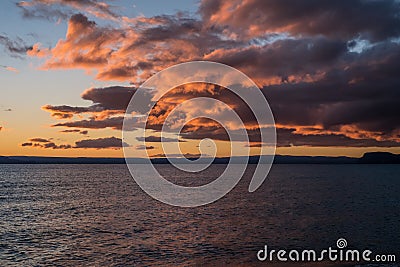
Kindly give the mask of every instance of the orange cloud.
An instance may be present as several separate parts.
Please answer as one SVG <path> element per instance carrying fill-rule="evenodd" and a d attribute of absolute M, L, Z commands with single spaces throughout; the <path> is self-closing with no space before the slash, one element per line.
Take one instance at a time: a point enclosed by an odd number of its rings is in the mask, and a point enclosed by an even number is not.
<path fill-rule="evenodd" d="M 18 73 L 19 72 L 18 69 L 17 69 L 13 67 L 7 66 L 9 67 L 6 67 L 7 70 Z"/>
<path fill-rule="evenodd" d="M 51 52 L 50 49 L 46 48 L 41 48 L 41 44 L 39 43 L 37 43 L 33 45 L 32 49 L 27 51 L 27 55 L 33 57 L 37 57 L 41 58 L 49 56 Z"/>
<path fill-rule="evenodd" d="M 15 67 L 5 66 L 1 65 L 1 67 L 8 71 L 15 72 L 15 73 L 19 73 L 18 69 L 14 68 Z"/>
<path fill-rule="evenodd" d="M 54 48 L 48 50 L 36 44 L 29 55 L 47 58 L 42 69 L 73 68 L 80 68 L 88 70 L 96 70 L 96 79 L 105 80 L 130 81 L 136 83 L 146 79 L 155 72 L 177 63 L 198 59 L 215 49 L 215 46 L 222 47 L 232 45 L 230 41 L 223 40 L 215 34 L 207 31 L 203 31 L 201 23 L 196 19 L 182 17 L 178 19 L 173 16 L 164 16 L 156 18 L 146 18 L 142 17 L 131 19 L 126 25 L 119 28 L 101 27 L 81 14 L 76 14 L 70 18 L 65 39 L 59 40 Z"/>

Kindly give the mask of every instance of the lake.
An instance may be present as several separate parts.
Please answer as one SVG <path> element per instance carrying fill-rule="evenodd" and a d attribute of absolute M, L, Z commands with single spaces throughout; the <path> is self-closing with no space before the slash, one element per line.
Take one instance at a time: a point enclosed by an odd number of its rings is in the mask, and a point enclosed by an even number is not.
<path fill-rule="evenodd" d="M 126 165 L 0 165 L 0 266 L 197 266 L 258 266 L 264 264 L 257 259 L 257 252 L 264 247 L 291 249 L 322 249 L 335 245 L 338 238 L 346 238 L 349 248 L 369 249 L 376 253 L 396 254 L 400 257 L 400 165 L 274 165 L 267 179 L 261 187 L 253 193 L 246 191 L 255 165 L 251 165 L 239 184 L 226 196 L 214 203 L 196 208 L 186 208 L 174 207 L 158 202 L 143 192 L 131 177 Z M 198 185 L 208 183 L 224 170 L 225 165 L 214 165 L 199 174 L 185 174 L 168 165 L 157 165 L 158 170 L 169 180 L 182 185 Z M 321 263 L 327 265 L 342 266 L 338 263 Z M 272 265 L 282 266 L 281 262 Z"/>

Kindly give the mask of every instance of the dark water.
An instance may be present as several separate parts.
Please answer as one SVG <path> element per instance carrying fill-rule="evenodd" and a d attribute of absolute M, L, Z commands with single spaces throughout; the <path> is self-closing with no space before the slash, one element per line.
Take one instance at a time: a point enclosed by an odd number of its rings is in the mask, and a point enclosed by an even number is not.
<path fill-rule="evenodd" d="M 298 249 L 322 249 L 335 245 L 337 238 L 346 238 L 350 248 L 369 249 L 377 253 L 396 254 L 400 258 L 400 165 L 274 165 L 267 181 L 255 193 L 248 193 L 249 175 L 245 176 L 234 190 L 216 203 L 197 208 L 181 208 L 168 206 L 149 197 L 133 181 L 125 165 L 0 165 L 0 266 L 178 266 L 207 265 L 212 266 L 261 265 L 255 254 L 266 244 L 271 248 Z M 169 180 L 181 183 L 202 184 L 223 170 L 224 166 L 217 164 L 202 174 L 203 178 L 183 176 L 169 165 L 160 165 L 159 169 Z"/>

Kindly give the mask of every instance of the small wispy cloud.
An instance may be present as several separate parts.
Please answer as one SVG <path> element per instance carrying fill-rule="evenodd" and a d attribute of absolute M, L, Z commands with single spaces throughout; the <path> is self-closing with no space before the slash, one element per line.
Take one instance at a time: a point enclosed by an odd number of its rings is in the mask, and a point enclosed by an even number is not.
<path fill-rule="evenodd" d="M 96 0 L 33 0 L 31 1 L 21 1 L 16 3 L 17 7 L 19 7 L 22 11 L 24 18 L 32 19 L 33 18 L 45 19 L 59 23 L 78 11 L 79 12 L 85 12 L 91 15 L 101 19 L 113 20 L 117 20 L 121 16 L 114 12 L 115 7 L 110 5 L 105 2 L 101 2 Z"/>
<path fill-rule="evenodd" d="M 13 67 L 9 66 L 1 65 L 2 68 L 8 71 L 15 72 L 15 73 L 19 73 L 19 70 Z"/>
<path fill-rule="evenodd" d="M 139 145 L 138 144 L 135 148 L 137 149 L 135 150 L 148 150 L 155 149 L 155 147 L 153 146 Z"/>
<path fill-rule="evenodd" d="M 114 137 L 105 137 L 107 138 L 90 139 L 86 139 L 75 142 L 75 146 L 68 144 L 62 144 L 58 145 L 51 140 L 53 139 L 39 138 L 32 138 L 25 142 L 21 144 L 21 147 L 31 147 L 35 148 L 54 149 L 120 149 L 123 147 L 129 147 L 130 145 L 122 141 L 122 139 Z"/>
<path fill-rule="evenodd" d="M 21 57 L 26 55 L 27 51 L 31 50 L 33 47 L 29 45 L 27 45 L 23 39 L 19 37 L 15 39 L 11 39 L 11 38 L 5 35 L 0 35 L 0 45 L 2 45 L 6 51 L 10 56 L 21 58 Z"/>
<path fill-rule="evenodd" d="M 71 129 L 70 130 L 68 129 L 66 130 L 59 131 L 62 133 L 78 133 L 83 135 L 87 135 L 88 133 L 88 131 L 87 130 Z"/>

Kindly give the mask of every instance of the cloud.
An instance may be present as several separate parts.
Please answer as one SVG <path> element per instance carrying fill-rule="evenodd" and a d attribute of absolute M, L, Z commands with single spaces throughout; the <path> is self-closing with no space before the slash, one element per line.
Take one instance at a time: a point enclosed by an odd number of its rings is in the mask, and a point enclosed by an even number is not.
<path fill-rule="evenodd" d="M 116 28 L 100 26 L 82 14 L 75 14 L 69 19 L 67 32 L 65 38 L 58 41 L 55 47 L 49 50 L 43 69 L 55 69 L 80 68 L 88 70 L 95 70 L 96 78 L 101 80 L 128 81 L 135 83 L 142 81 L 155 72 L 178 62 L 182 62 L 201 58 L 203 54 L 207 54 L 218 48 L 227 48 L 237 46 L 237 42 L 232 40 L 226 40 L 217 33 L 203 30 L 201 21 L 180 14 L 179 17 L 171 15 L 158 16 L 150 18 L 140 17 L 128 20 L 122 27 Z M 35 45 L 35 50 L 30 52 L 29 56 L 42 56 L 35 53 L 35 51 L 42 51 L 39 44 Z"/>
<path fill-rule="evenodd" d="M 53 142 L 41 142 L 37 143 L 31 142 L 26 142 L 21 144 L 22 147 L 31 147 L 49 149 L 69 149 L 73 147 L 70 145 L 61 144 L 63 145 L 57 145 Z"/>
<path fill-rule="evenodd" d="M 396 146 L 400 145 L 396 101 L 398 93 L 398 85 L 389 79 L 391 74 L 380 73 L 375 66 L 371 66 L 371 74 L 363 67 L 363 71 L 367 76 L 367 80 L 354 83 L 349 82 L 359 77 L 358 66 L 340 71 L 329 72 L 325 77 L 317 81 L 294 83 L 284 83 L 263 87 L 262 91 L 270 102 L 278 127 L 284 129 L 278 131 L 278 146 L 302 145 L 321 146 L 372 146 Z M 194 97 L 202 96 L 219 99 L 233 108 L 245 123 L 250 141 L 254 143 L 260 141 L 259 129 L 254 129 L 255 121 L 254 116 L 247 106 L 228 90 L 212 85 L 193 84 L 177 88 L 171 91 L 158 102 L 149 117 L 148 128 L 156 131 L 160 130 L 171 110 L 184 101 Z M 207 119 L 195 119 L 187 123 L 181 134 L 182 139 L 196 139 L 211 138 L 225 141 L 229 140 L 226 132 L 219 124 Z M 93 129 L 111 128 L 117 130 L 122 129 L 123 116 L 98 119 L 81 120 L 55 124 L 54 127 L 69 127 Z M 229 116 L 224 116 L 223 110 L 213 112 L 212 107 L 197 105 L 188 109 L 184 116 L 188 117 L 200 114 L 205 110 L 212 112 L 223 121 L 229 121 Z M 385 72 L 391 64 L 395 72 L 397 58 L 393 55 L 387 58 L 394 64 L 382 60 L 381 53 L 375 55 L 381 59 L 380 65 L 386 66 Z M 145 139 L 140 137 L 138 141 L 161 142 L 160 137 L 150 136 Z M 244 137 L 233 134 L 233 141 L 241 141 Z M 99 94 L 107 99 L 112 96 L 111 89 L 105 94 Z M 107 107 L 116 108 L 115 104 L 108 103 Z M 383 87 L 388 94 L 379 94 Z M 115 98 L 119 97 L 120 91 L 116 90 Z M 101 93 L 101 89 L 90 92 Z M 363 65 L 364 60 L 360 60 L 359 64 Z M 388 80 L 391 86 L 384 84 Z M 165 141 L 178 141 L 168 139 Z"/>
<path fill-rule="evenodd" d="M 73 118 L 73 114 L 69 113 L 65 113 L 55 112 L 51 114 L 51 116 L 57 119 L 69 119 Z"/>
<path fill-rule="evenodd" d="M 296 133 L 296 129 L 278 129 L 278 146 L 282 147 L 299 146 L 306 146 L 310 147 L 314 146 L 321 147 L 400 147 L 400 142 L 393 141 L 387 140 L 381 140 L 381 141 L 370 138 L 355 138 L 339 133 L 332 133 L 310 134 L 306 134 Z"/>
<path fill-rule="evenodd" d="M 107 137 L 105 138 L 91 139 L 87 139 L 76 141 L 74 146 L 68 144 L 64 144 L 58 145 L 46 139 L 42 138 L 33 138 L 29 140 L 31 142 L 26 142 L 21 144 L 22 147 L 31 147 L 47 149 L 92 149 L 90 148 L 97 149 L 120 149 L 124 146 L 128 147 L 130 145 L 123 141 L 119 138 L 113 137 Z"/>
<path fill-rule="evenodd" d="M 120 149 L 123 147 L 127 147 L 130 145 L 125 142 L 123 142 L 120 138 L 112 137 L 106 137 L 108 138 L 89 139 L 77 141 L 74 148 L 88 148 L 103 149 L 105 148 Z"/>
<path fill-rule="evenodd" d="M 155 136 L 149 136 L 147 137 L 139 137 L 135 138 L 139 141 L 150 142 L 185 142 L 184 140 L 180 140 L 176 138 L 171 138 L 165 137 L 163 138 Z"/>
<path fill-rule="evenodd" d="M 83 100 L 87 100 L 92 102 L 92 105 L 85 107 L 80 107 L 64 105 L 57 106 L 49 105 L 42 106 L 42 109 L 51 113 L 54 118 L 61 119 L 69 119 L 78 114 L 89 114 L 99 119 L 112 115 L 124 114 L 131 98 L 136 91 L 137 88 L 120 86 L 110 86 L 112 87 L 96 88 L 90 88 L 84 91 L 81 96 Z M 144 92 L 142 92 L 142 99 L 150 101 L 152 94 Z M 146 107 L 138 107 L 135 109 L 139 112 L 143 112 Z"/>
<path fill-rule="evenodd" d="M 122 128 L 123 121 L 124 117 L 120 116 L 121 117 L 113 117 L 100 120 L 91 119 L 87 120 L 71 121 L 73 122 L 58 123 L 51 126 L 53 127 L 70 127 L 74 128 L 95 129 L 99 129 L 110 128 L 116 130 L 121 130 Z"/>
<path fill-rule="evenodd" d="M 202 154 L 191 153 L 177 154 L 166 154 L 161 153 L 157 154 L 151 155 L 152 158 L 164 158 L 168 156 L 168 157 L 175 158 L 183 158 L 181 157 L 190 158 L 200 158 L 202 155 Z M 205 156 L 210 156 L 207 154 L 203 154 L 204 157 Z"/>
<path fill-rule="evenodd" d="M 369 132 L 371 137 L 377 139 L 387 139 L 400 141 L 399 130 L 400 121 L 397 115 L 400 111 L 398 105 L 400 81 L 395 74 L 399 67 L 400 53 L 400 45 L 395 43 L 378 45 L 358 55 L 348 55 L 346 67 L 330 69 L 323 78 L 317 81 L 308 83 L 289 83 L 264 87 L 262 90 L 269 101 L 277 123 L 284 125 L 298 125 L 309 126 L 318 125 L 324 129 L 349 134 Z"/>
<path fill-rule="evenodd" d="M 46 19 L 52 21 L 57 21 L 60 19 L 66 19 L 75 12 L 86 12 L 96 17 L 103 19 L 114 20 L 121 17 L 113 11 L 111 6 L 107 3 L 94 0 L 32 0 L 30 1 L 21 1 L 16 4 L 22 11 L 24 18 L 33 18 Z"/>
<path fill-rule="evenodd" d="M 42 107 L 43 110 L 48 111 L 54 112 L 62 114 L 63 113 L 80 114 L 82 113 L 94 111 L 93 109 L 84 107 L 73 107 L 65 105 L 59 106 L 46 105 Z"/>
<path fill-rule="evenodd" d="M 400 147 L 400 142 L 395 140 L 377 139 L 372 136 L 353 135 L 349 133 L 337 131 L 336 132 L 325 130 L 323 129 L 305 132 L 300 131 L 294 127 L 292 128 L 282 128 L 278 125 L 277 130 L 277 146 L 280 147 L 303 146 L 314 147 Z M 190 139 L 199 140 L 206 138 L 212 138 L 213 140 L 226 141 L 243 141 L 243 137 L 239 135 L 237 131 L 232 131 L 232 140 L 221 127 L 211 127 L 207 128 L 199 127 L 194 130 L 182 133 L 180 136 L 186 140 Z M 261 143 L 259 130 L 247 130 L 250 143 L 249 143 L 248 147 L 256 147 L 267 146 L 268 144 Z M 267 133 L 269 129 L 262 129 Z"/>
<path fill-rule="evenodd" d="M 49 143 L 45 143 L 43 146 L 43 148 L 48 149 L 46 148 L 59 149 L 68 149 L 73 148 L 69 145 L 56 145 L 55 143 L 51 142 Z"/>
<path fill-rule="evenodd" d="M 0 65 L 0 67 L 1 67 L 8 71 L 12 72 L 19 73 L 19 70 L 13 67 L 9 66 Z"/>
<path fill-rule="evenodd" d="M 66 129 L 68 130 L 63 130 L 59 132 L 64 133 L 78 133 L 83 135 L 87 135 L 88 133 L 88 131 L 86 130 L 70 129 L 72 130 Z"/>
<path fill-rule="evenodd" d="M 315 37 L 313 38 L 291 39 L 278 40 L 270 44 L 259 46 L 249 46 L 244 48 L 224 49 L 218 49 L 205 56 L 204 59 L 223 63 L 237 68 L 251 76 L 260 86 L 290 82 L 310 81 L 318 79 L 327 71 L 331 69 L 331 64 L 337 64 L 346 54 L 348 49 L 346 41 L 332 40 L 325 37 Z"/>
<path fill-rule="evenodd" d="M 137 145 L 135 148 L 137 149 L 135 150 L 151 150 L 156 148 L 153 146 L 138 145 Z"/>
<path fill-rule="evenodd" d="M 30 139 L 29 140 L 29 141 L 33 142 L 44 143 L 48 143 L 52 141 L 42 138 L 32 138 Z"/>
<path fill-rule="evenodd" d="M 33 46 L 30 46 L 26 45 L 24 41 L 20 38 L 18 37 L 14 40 L 10 39 L 8 36 L 0 34 L 0 45 L 2 45 L 7 53 L 11 56 L 16 57 L 21 57 L 27 53 L 27 51 L 31 50 Z M 6 69 L 10 71 L 18 72 L 18 70 L 12 67 L 4 66 L 2 66 Z"/>
<path fill-rule="evenodd" d="M 33 146 L 33 143 L 29 142 L 26 142 L 21 144 L 22 147 Z"/>
<path fill-rule="evenodd" d="M 77 115 L 81 116 L 86 115 L 90 116 L 90 118 L 53 124 L 52 127 L 64 127 L 90 129 L 99 129 L 110 128 L 116 130 L 121 130 L 124 118 L 123 115 L 131 98 L 136 91 L 136 89 L 131 87 L 115 86 L 110 87 L 100 88 L 91 88 L 84 91 L 81 96 L 85 100 L 89 100 L 93 104 L 85 107 L 62 105 L 58 106 L 48 105 L 43 106 L 42 109 L 51 113 L 52 116 L 58 119 L 70 119 Z M 139 122 L 139 117 L 130 119 L 131 130 L 135 130 Z M 144 91 L 142 98 L 150 101 L 153 95 Z M 137 107 L 133 109 L 140 113 L 144 111 L 146 107 Z"/>
<path fill-rule="evenodd" d="M 194 60 L 210 60 L 225 63 L 244 72 L 257 83 L 268 100 L 277 122 L 279 146 L 398 146 L 400 142 L 399 99 L 400 80 L 398 76 L 400 57 L 400 10 L 398 1 L 370 1 L 358 0 L 350 2 L 330 1 L 308 1 L 304 4 L 277 0 L 213 1 L 205 0 L 200 3 L 199 18 L 182 13 L 150 17 L 122 18 L 123 23 L 111 26 L 102 26 L 82 14 L 75 14 L 69 19 L 67 33 L 53 49 L 43 49 L 37 43 L 28 55 L 45 58 L 43 68 L 49 69 L 80 68 L 94 74 L 96 79 L 129 82 L 136 85 L 156 72 L 174 64 Z M 136 91 L 135 87 L 112 86 L 101 88 L 91 88 L 84 91 L 80 97 L 92 103 L 85 107 L 47 105 L 42 108 L 58 119 L 69 119 L 51 126 L 84 129 L 105 129 L 121 130 L 124 112 L 129 101 Z M 176 106 L 191 98 L 202 96 L 221 100 L 236 111 L 244 122 L 253 147 L 261 146 L 260 135 L 251 110 L 227 90 L 214 86 L 198 84 L 176 88 L 158 102 L 150 114 L 147 127 L 158 133 L 166 118 Z M 227 141 L 226 131 L 217 123 L 204 119 L 196 119 L 188 122 L 179 136 L 183 139 L 199 139 L 208 137 Z M 189 119 L 206 111 L 215 115 L 221 120 L 231 122 L 225 108 L 200 104 L 190 106 L 169 125 L 170 129 L 185 119 Z M 138 105 L 135 110 L 139 115 L 144 109 Z M 132 131 L 138 121 L 132 120 Z M 229 124 L 235 130 L 239 125 Z M 152 98 L 150 91 L 145 97 Z M 72 120 L 77 115 L 80 119 Z"/>
<path fill-rule="evenodd" d="M 210 28 L 219 27 L 224 29 L 227 35 L 235 35 L 241 38 L 257 38 L 269 33 L 286 32 L 296 36 L 314 36 L 323 35 L 338 39 L 350 39 L 359 36 L 374 41 L 378 41 L 400 36 L 400 4 L 397 0 L 381 1 L 366 1 L 362 0 L 348 1 L 323 1 L 313 0 L 305 2 L 293 2 L 289 0 L 246 0 L 242 1 L 202 0 L 200 6 L 200 13 L 205 24 Z"/>
<path fill-rule="evenodd" d="M 123 30 L 102 27 L 98 27 L 94 21 L 90 21 L 87 17 L 81 14 L 75 14 L 69 19 L 67 32 L 65 40 L 59 40 L 55 47 L 46 51 L 46 54 L 50 56 L 43 67 L 44 69 L 57 68 L 85 68 L 90 69 L 103 67 L 109 64 L 113 50 L 120 46 L 116 42 L 120 41 L 124 34 Z M 29 52 L 29 56 L 43 56 L 42 49 L 39 44 L 35 44 L 35 50 Z"/>
<path fill-rule="evenodd" d="M 92 101 L 94 105 L 92 107 L 102 110 L 108 110 L 119 111 L 120 113 L 124 113 L 128 105 L 130 100 L 135 93 L 137 89 L 132 87 L 116 86 L 110 86 L 112 87 L 95 88 L 91 88 L 84 91 L 81 95 L 82 99 Z M 153 96 L 150 92 L 141 91 L 141 97 L 145 102 L 145 100 L 150 101 Z M 144 108 L 135 110 L 139 112 L 143 112 Z"/>

